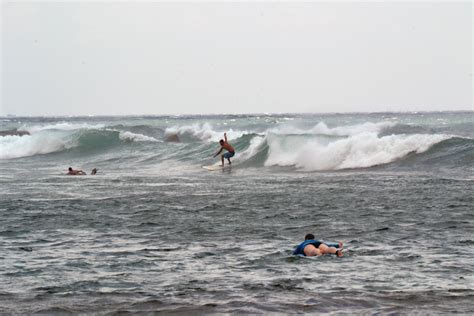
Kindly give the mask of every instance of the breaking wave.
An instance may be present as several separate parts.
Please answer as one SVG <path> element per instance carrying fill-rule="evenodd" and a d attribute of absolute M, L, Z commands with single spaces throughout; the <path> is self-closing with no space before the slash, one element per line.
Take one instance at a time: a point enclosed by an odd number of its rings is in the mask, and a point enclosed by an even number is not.
<path fill-rule="evenodd" d="M 106 128 L 102 125 L 74 124 L 68 124 L 66 123 L 43 126 L 36 126 L 19 129 L 31 133 L 23 136 L 15 135 L 9 135 L 0 137 L 0 159 L 11 159 L 62 152 L 72 149 L 76 149 L 85 153 L 89 153 L 92 151 L 99 151 L 113 147 L 118 147 L 123 144 L 138 142 L 161 142 L 154 137 L 128 131 L 121 131 L 114 129 Z"/>
<path fill-rule="evenodd" d="M 126 131 L 122 131 L 120 132 L 119 133 L 119 138 L 122 140 L 127 141 L 146 142 L 159 142 L 159 140 L 153 137 L 148 136 L 140 134 L 130 132 Z"/>
<path fill-rule="evenodd" d="M 29 135 L 22 136 L 12 135 L 0 137 L 0 159 L 10 159 L 51 153 L 61 151 L 75 146 L 74 143 L 63 137 L 59 137 L 49 133 L 45 133 L 41 134 Z"/>
<path fill-rule="evenodd" d="M 448 135 L 393 135 L 380 137 L 375 133 L 361 133 L 347 138 L 328 143 L 317 139 L 304 140 L 299 139 L 293 140 L 284 139 L 272 136 L 267 139 L 268 147 L 268 157 L 264 164 L 267 166 L 277 165 L 282 166 L 294 166 L 309 171 L 350 169 L 359 168 L 365 168 L 394 162 L 412 153 L 418 154 L 426 151 L 433 145 L 450 138 Z"/>
<path fill-rule="evenodd" d="M 222 138 L 224 130 L 227 131 L 229 141 L 237 139 L 251 132 L 245 131 L 240 131 L 231 129 L 227 129 L 221 126 L 220 131 L 215 130 L 211 124 L 207 123 L 196 123 L 191 125 L 173 126 L 166 128 L 165 133 L 168 136 L 173 135 L 177 135 L 182 142 L 191 142 L 196 141 L 211 142 L 215 142 Z"/>
<path fill-rule="evenodd" d="M 9 135 L 0 137 L 0 159 L 4 160 L 48 154 L 73 153 L 75 158 L 105 152 L 119 160 L 123 157 L 123 150 L 129 147 L 134 149 L 127 151 L 144 157 L 136 157 L 135 163 L 145 162 L 156 163 L 168 160 L 187 160 L 201 165 L 218 147 L 217 143 L 225 130 L 229 140 L 237 150 L 235 161 L 242 167 L 251 167 L 256 168 L 277 166 L 305 171 L 317 171 L 368 168 L 377 166 L 414 167 L 466 167 L 471 168 L 473 164 L 474 142 L 472 138 L 434 132 L 428 128 L 385 122 L 365 122 L 353 125 L 329 127 L 324 121 L 304 128 L 287 125 L 282 125 L 263 128 L 259 126 L 252 128 L 247 127 L 241 130 L 229 128 L 224 124 L 212 124 L 205 122 L 167 126 L 137 125 L 133 126 L 119 125 L 63 123 L 35 126 L 22 126 L 18 131 L 28 131 L 29 135 Z"/>

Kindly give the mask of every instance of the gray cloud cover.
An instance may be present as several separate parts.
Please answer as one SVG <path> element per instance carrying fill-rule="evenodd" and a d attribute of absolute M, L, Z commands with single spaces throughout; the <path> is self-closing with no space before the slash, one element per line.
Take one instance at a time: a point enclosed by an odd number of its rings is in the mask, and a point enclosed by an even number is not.
<path fill-rule="evenodd" d="M 134 2 L 110 3 L 20 2 L 2 1 L 2 90 L 0 115 L 83 115 L 245 113 L 268 112 L 315 112 L 472 110 L 472 5 L 470 1 L 453 3 L 430 2 L 418 3 L 359 2 L 269 3 L 190 3 Z"/>

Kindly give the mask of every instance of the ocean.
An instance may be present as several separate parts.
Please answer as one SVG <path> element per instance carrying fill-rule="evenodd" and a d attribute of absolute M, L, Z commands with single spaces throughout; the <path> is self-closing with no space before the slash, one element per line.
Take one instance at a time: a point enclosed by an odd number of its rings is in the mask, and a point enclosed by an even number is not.
<path fill-rule="evenodd" d="M 282 114 L 193 116 L 67 117 L 2 117 L 0 131 L 0 314 L 32 314 L 65 315 L 71 314 L 122 315 L 141 313 L 188 314 L 429 314 L 474 313 L 474 222 L 473 201 L 474 159 L 474 112 L 437 112 L 429 113 Z M 319 239 L 344 242 L 345 256 L 300 257 L 291 253 L 309 232 Z M 225 131 L 236 150 L 231 167 L 215 171 L 204 170 L 202 166 L 218 163 L 220 159 L 212 158 Z M 85 170 L 85 176 L 66 176 L 68 167 Z M 92 167 L 98 169 L 97 175 L 90 175 Z"/>

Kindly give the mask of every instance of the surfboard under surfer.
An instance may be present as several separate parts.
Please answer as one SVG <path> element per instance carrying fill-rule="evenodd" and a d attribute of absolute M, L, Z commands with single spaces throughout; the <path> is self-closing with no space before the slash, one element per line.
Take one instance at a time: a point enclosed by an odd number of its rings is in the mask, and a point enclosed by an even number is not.
<path fill-rule="evenodd" d="M 235 154 L 235 150 L 232 145 L 231 145 L 228 143 L 226 133 L 224 133 L 224 139 L 220 139 L 219 143 L 221 147 L 217 153 L 215 154 L 214 154 L 213 158 L 217 156 L 225 149 L 227 152 L 221 155 L 222 168 L 223 166 L 224 168 L 224 159 L 227 159 L 229 164 L 231 164 L 230 158 L 234 156 Z"/>

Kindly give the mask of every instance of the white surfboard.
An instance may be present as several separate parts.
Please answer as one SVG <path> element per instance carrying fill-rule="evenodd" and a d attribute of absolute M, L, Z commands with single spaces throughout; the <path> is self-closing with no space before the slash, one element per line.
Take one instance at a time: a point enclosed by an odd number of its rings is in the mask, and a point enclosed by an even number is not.
<path fill-rule="evenodd" d="M 223 168 L 220 164 L 216 165 L 212 165 L 206 166 L 201 167 L 209 171 L 211 171 L 222 170 L 230 168 L 230 166 L 229 165 L 225 165 Z"/>

